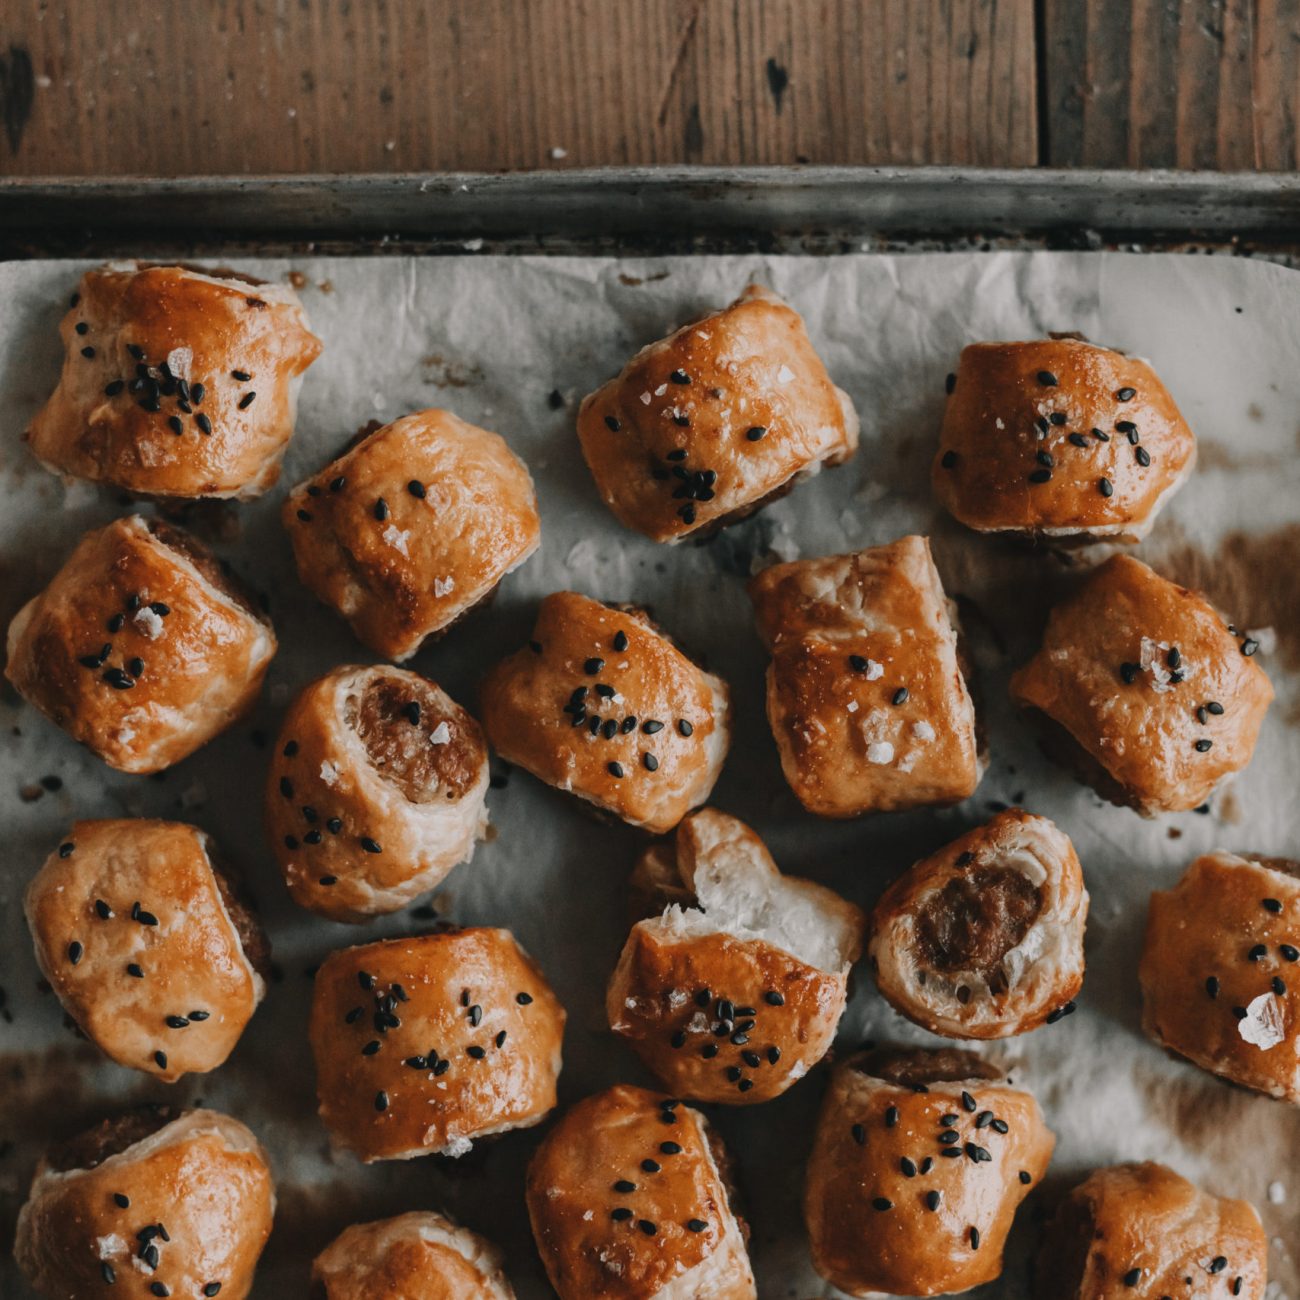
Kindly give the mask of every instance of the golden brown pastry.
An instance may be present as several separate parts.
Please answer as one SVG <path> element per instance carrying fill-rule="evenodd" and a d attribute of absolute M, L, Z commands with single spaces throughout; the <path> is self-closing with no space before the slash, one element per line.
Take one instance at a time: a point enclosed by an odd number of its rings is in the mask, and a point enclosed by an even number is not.
<path fill-rule="evenodd" d="M 174 1082 L 185 1074 L 212 1071 L 226 1060 L 264 995 L 270 949 L 254 913 L 203 831 L 184 824 L 144 819 L 78 821 L 27 886 L 25 909 L 40 969 L 67 1012 L 87 1036 L 116 1063 Z"/>
<path fill-rule="evenodd" d="M 1139 975 L 1143 998 L 1143 1028 L 1153 1040 L 1212 1073 L 1260 1092 L 1300 1105 L 1300 939 L 1300 862 L 1216 852 L 1196 859 L 1173 889 L 1152 893 Z"/>
<path fill-rule="evenodd" d="M 749 584 L 760 635 L 773 656 L 767 672 L 767 712 L 787 781 L 805 808 L 822 816 L 842 818 L 865 813 L 958 802 L 973 793 L 982 773 L 973 702 L 966 686 L 952 610 L 932 560 L 927 539 L 910 535 L 887 545 L 850 554 L 778 564 L 758 574 Z"/>
<path fill-rule="evenodd" d="M 299 577 L 318 598 L 344 616 L 360 640 L 381 655 L 400 662 L 411 657 L 427 637 L 444 631 L 477 605 L 489 600 L 503 577 L 526 561 L 538 547 L 541 528 L 529 470 L 500 436 L 469 424 L 446 410 L 429 409 L 402 418 L 370 434 L 289 494 L 281 513 L 294 550 Z"/>
<path fill-rule="evenodd" d="M 815 1269 L 822 1277 L 851 1296 L 868 1296 L 881 1292 L 915 1297 L 961 1292 L 1001 1276 L 1004 1244 L 1017 1208 L 1047 1169 L 1055 1141 L 1030 1093 L 1011 1087 L 996 1068 L 967 1051 L 911 1049 L 860 1054 L 837 1066 L 820 1115 L 806 1177 L 804 1207 Z"/>
<path fill-rule="evenodd" d="M 434 683 L 410 671 L 382 666 L 342 666 L 304 689 L 291 706 L 280 729 L 265 790 L 265 820 L 272 851 L 294 899 L 305 908 L 335 920 L 356 922 L 397 909 L 437 886 L 456 864 L 469 861 L 487 826 L 485 799 L 489 779 L 487 746 L 477 722 Z"/>
<path fill-rule="evenodd" d="M 525 1193 L 535 1241 L 553 1288 L 563 1300 L 751 1300 L 756 1292 L 746 1250 L 748 1231 L 733 1209 L 727 1154 L 703 1114 L 666 1096 L 621 1084 L 577 1103 L 562 1116 L 530 1161 Z"/>
<path fill-rule="evenodd" d="M 783 1093 L 823 1057 L 830 1046 L 845 1005 L 849 970 L 861 953 L 864 918 L 859 909 L 820 884 L 781 875 L 762 840 L 744 822 L 707 808 L 683 819 L 672 840 L 648 848 L 638 872 L 653 875 L 689 892 L 681 902 L 662 901 L 654 916 L 634 925 L 606 993 L 608 1021 L 673 1094 L 697 1100 L 744 1104 L 765 1101 Z"/>
<path fill-rule="evenodd" d="M 322 350 L 292 289 L 232 272 L 126 261 L 85 272 L 60 327 L 66 353 L 60 383 L 26 434 L 35 456 L 50 470 L 152 496 L 250 498 L 265 492 L 278 478 L 281 458 L 294 429 L 297 396 L 304 372 Z"/>
<path fill-rule="evenodd" d="M 1255 1209 L 1247 1202 L 1217 1197 L 1202 1191 L 1164 1165 L 1150 1162 L 1118 1165 L 1095 1172 L 1064 1199 L 1049 1227 L 1038 1257 L 1035 1294 L 1038 1300 L 1162 1300 L 1186 1297 L 1208 1300 L 1264 1300 L 1267 1277 L 1267 1241 Z"/>
<path fill-rule="evenodd" d="M 1084 977 L 1084 933 L 1089 901 L 1077 855 L 1069 838 L 1048 819 L 1012 808 L 914 864 L 883 893 L 873 911 L 868 949 L 880 992 L 897 1011 L 935 1034 L 964 1039 L 1003 1039 L 1052 1022 L 1071 1011 Z"/>
<path fill-rule="evenodd" d="M 187 533 L 163 521 L 135 515 L 86 534 L 45 590 L 22 607 L 9 625 L 5 675 L 21 696 L 115 769 L 133 773 L 155 773 L 181 760 L 238 720 L 252 706 L 277 645 L 271 624 L 252 598 L 208 549 Z"/>
<path fill-rule="evenodd" d="M 800 315 L 769 290 L 755 283 L 731 305 L 687 325 L 637 353 L 619 375 L 582 401 L 577 424 L 582 449 L 603 500 L 622 524 L 660 542 L 674 542 L 693 533 L 710 533 L 748 516 L 825 465 L 838 465 L 854 454 L 860 423 L 848 395 L 834 386 L 810 342 Z"/>
<path fill-rule="evenodd" d="M 604 604 L 573 592 L 559 592 L 542 600 L 530 644 L 495 666 L 482 684 L 482 722 L 493 747 L 506 761 L 635 825 L 660 834 L 672 829 L 687 812 L 707 800 L 725 759 L 730 737 L 730 695 L 725 681 L 695 665 L 639 608 Z"/>
<path fill-rule="evenodd" d="M 410 1212 L 386 1220 L 350 1226 L 316 1257 L 312 1271 L 312 1300 L 514 1300 L 514 1294 L 503 1271 L 501 1253 L 485 1239 L 435 1212 Z"/>
<path fill-rule="evenodd" d="M 38 1169 L 17 1223 L 14 1253 L 22 1273 L 37 1293 L 51 1300 L 80 1300 L 88 1296 L 149 1300 L 154 1296 L 244 1298 L 250 1293 L 256 1264 L 271 1230 L 276 1198 L 265 1152 L 245 1125 L 216 1111 L 199 1109 L 178 1114 L 155 1106 L 109 1120 L 51 1151 Z"/>
<path fill-rule="evenodd" d="M 332 953 L 316 974 L 310 1027 L 320 1114 L 335 1143 L 369 1162 L 434 1154 L 463 1156 L 478 1138 L 538 1123 L 555 1104 L 565 1014 L 538 967 L 503 929 L 446 927 L 432 934 L 378 942 Z"/>
<path fill-rule="evenodd" d="M 1022 342 L 977 343 L 963 349 L 956 374 L 949 377 L 949 395 L 931 478 L 937 500 L 960 522 L 978 531 L 1006 533 L 1069 544 L 1098 540 L 1137 541 L 1146 535 L 1160 509 L 1191 472 L 1196 459 L 1196 439 L 1148 362 L 1077 338 L 1062 337 Z"/>
<path fill-rule="evenodd" d="M 1018 705 L 1037 714 L 1049 754 L 1068 765 L 1103 798 L 1147 815 L 1192 809 L 1204 802 L 1223 778 L 1247 766 L 1274 689 L 1253 657 L 1258 643 L 1229 625 L 1201 595 L 1170 582 L 1136 559 L 1118 554 L 1096 569 L 1073 595 L 1052 610 L 1038 654 L 1012 676 L 1011 693 Z"/>

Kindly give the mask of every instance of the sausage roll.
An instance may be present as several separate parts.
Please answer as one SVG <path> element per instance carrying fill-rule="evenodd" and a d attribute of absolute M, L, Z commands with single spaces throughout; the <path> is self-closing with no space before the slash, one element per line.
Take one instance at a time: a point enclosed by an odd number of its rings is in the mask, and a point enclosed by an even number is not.
<path fill-rule="evenodd" d="M 435 887 L 459 863 L 469 861 L 487 826 L 488 753 L 478 722 L 434 683 L 412 672 L 388 666 L 344 666 L 308 686 L 294 701 L 281 727 L 265 790 L 265 820 L 272 850 L 295 902 L 333 920 L 356 922 L 396 910 Z"/>
<path fill-rule="evenodd" d="M 851 1296 L 871 1296 L 878 1292 L 914 1296 L 931 1296 L 963 1291 L 1000 1277 L 1005 1240 L 1019 1204 L 1046 1172 L 1055 1141 L 1030 1093 L 1012 1087 L 994 1067 L 969 1051 L 911 1049 L 860 1054 L 837 1066 L 819 1118 L 806 1177 L 804 1207 L 815 1269 L 827 1280 Z"/>
<path fill-rule="evenodd" d="M 435 1212 L 411 1212 L 388 1219 L 349 1227 L 316 1257 L 313 1265 L 311 1300 L 377 1300 L 380 1296 L 407 1300 L 514 1300 L 514 1294 L 503 1271 L 501 1253 L 485 1239 Z"/>
<path fill-rule="evenodd" d="M 1147 362 L 1077 338 L 1060 337 L 1026 342 L 978 343 L 963 349 L 956 374 L 949 377 L 949 394 L 931 478 L 937 500 L 958 520 L 972 529 L 1078 544 L 1102 539 L 1132 542 L 1145 537 L 1161 507 L 1191 473 L 1196 457 L 1195 439 L 1173 401 Z"/>
<path fill-rule="evenodd" d="M 1157 1300 L 1185 1296 L 1246 1300 L 1264 1300 L 1267 1277 L 1267 1241 L 1257 1213 L 1249 1203 L 1217 1197 L 1203 1191 L 1164 1165 L 1149 1162 L 1124 1164 L 1097 1171 L 1069 1193 L 1051 1221 L 1038 1257 L 1035 1292 L 1037 1300 Z"/>
<path fill-rule="evenodd" d="M 683 819 L 671 843 L 650 849 L 689 893 L 688 901 L 661 905 L 660 914 L 634 925 L 607 991 L 608 1021 L 672 1093 L 701 1101 L 756 1103 L 780 1095 L 820 1060 L 830 1046 L 845 1005 L 849 970 L 861 952 L 864 918 L 860 910 L 820 884 L 782 876 L 762 840 L 744 822 L 706 808 Z"/>
<path fill-rule="evenodd" d="M 844 463 L 858 447 L 859 421 L 848 395 L 834 385 L 809 341 L 801 316 L 767 288 L 751 284 L 732 305 L 687 325 L 636 354 L 619 375 L 582 401 L 577 424 L 582 450 L 604 502 L 623 525 L 660 542 L 675 542 L 690 534 L 709 534 L 748 516 L 824 466 Z"/>
<path fill-rule="evenodd" d="M 177 763 L 239 719 L 252 706 L 278 644 L 269 621 L 248 592 L 210 551 L 189 534 L 165 521 L 135 515 L 86 534 L 47 588 L 21 608 L 8 627 L 6 676 L 21 696 L 116 770 L 151 774 Z"/>
<path fill-rule="evenodd" d="M 14 1251 L 19 1267 L 35 1291 L 50 1300 L 78 1300 L 82 1297 L 214 1297 L 241 1300 L 249 1294 L 256 1265 L 271 1230 L 276 1198 L 266 1156 L 253 1133 L 238 1121 L 212 1110 L 191 1110 L 175 1116 L 165 1108 L 146 1108 L 99 1125 L 50 1152 L 38 1169 L 17 1223 Z"/>
<path fill-rule="evenodd" d="M 270 964 L 269 944 L 246 898 L 219 859 L 207 834 L 189 825 L 144 819 L 77 821 L 26 888 L 25 909 L 40 968 L 66 1011 L 81 1029 L 111 1060 L 173 1082 L 186 1074 L 212 1071 L 226 1060 L 263 997 Z"/>
<path fill-rule="evenodd" d="M 1300 930 L 1300 862 L 1219 852 L 1197 858 L 1173 889 L 1152 893 L 1139 974 L 1142 989 L 1144 1031 L 1157 1043 L 1214 1074 L 1245 1087 L 1300 1105 Z"/>
<path fill-rule="evenodd" d="M 1006 1038 L 1055 1021 L 1071 1009 L 1084 977 L 1084 931 L 1089 901 L 1077 855 L 1069 838 L 1047 819 L 1011 808 L 913 865 L 884 892 L 873 911 L 868 951 L 881 993 L 896 1010 L 932 1033 L 965 1040 Z"/>
<path fill-rule="evenodd" d="M 305 371 L 322 350 L 292 289 L 228 271 L 122 262 L 85 272 L 60 327 L 66 355 L 59 384 L 26 435 L 36 457 L 50 470 L 150 496 L 248 498 L 264 493 L 278 478 L 281 458 L 294 430 L 297 396 Z"/>
<path fill-rule="evenodd" d="M 669 1097 L 621 1084 L 577 1103 L 560 1119 L 537 1150 L 527 1171 L 526 1198 L 535 1241 L 553 1288 L 563 1300 L 754 1300 L 756 1290 L 747 1254 L 748 1229 L 734 1209 L 726 1151 L 703 1114 Z"/>
<path fill-rule="evenodd" d="M 1192 809 L 1203 803 L 1224 777 L 1247 766 L 1274 689 L 1254 658 L 1258 643 L 1230 626 L 1202 596 L 1167 580 L 1133 557 L 1118 554 L 1096 569 L 1072 596 L 1051 611 L 1039 653 L 1011 677 L 1011 696 L 1040 721 L 1048 754 L 1069 766 L 1103 798 L 1148 815 Z"/>
<path fill-rule="evenodd" d="M 850 554 L 778 564 L 758 574 L 750 584 L 759 632 L 773 656 L 767 673 L 767 712 L 787 781 L 806 810 L 823 816 L 841 818 L 865 813 L 958 802 L 972 794 L 983 772 L 974 708 L 965 680 L 953 609 L 946 598 L 926 538 L 912 535 L 886 545 Z"/>
<path fill-rule="evenodd" d="M 439 1154 L 458 1157 L 469 1151 L 475 1139 L 536 1124 L 555 1106 L 565 1014 L 538 967 L 505 929 L 447 927 L 428 935 L 378 942 L 333 953 L 316 975 L 309 1034 L 316 1065 L 319 1112 L 336 1145 L 349 1149 L 366 1162 Z"/>
<path fill-rule="evenodd" d="M 360 641 L 385 657 L 401 662 L 413 656 L 426 637 L 446 630 L 475 606 L 489 599 L 503 577 L 526 561 L 539 546 L 540 526 L 533 484 L 527 468 L 500 436 L 469 424 L 446 410 L 431 409 L 404 417 L 372 433 L 292 492 L 283 505 L 283 521 L 291 539 L 300 580 L 322 601 L 343 615 Z"/>
<path fill-rule="evenodd" d="M 559 592 L 542 600 L 530 644 L 491 669 L 482 687 L 483 724 L 492 745 L 505 760 L 627 822 L 660 835 L 672 829 L 687 812 L 706 801 L 721 770 L 730 741 L 730 704 L 727 683 L 693 663 L 640 608 L 605 604 L 571 592 Z"/>

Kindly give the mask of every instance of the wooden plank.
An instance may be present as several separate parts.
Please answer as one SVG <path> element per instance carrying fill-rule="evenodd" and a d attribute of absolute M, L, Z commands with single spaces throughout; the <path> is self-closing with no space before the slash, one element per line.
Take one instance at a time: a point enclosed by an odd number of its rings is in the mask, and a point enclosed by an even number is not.
<path fill-rule="evenodd" d="M 1047 162 L 1060 166 L 1290 169 L 1296 165 L 1297 39 L 1300 34 L 1300 4 L 1295 0 L 1044 0 L 1042 33 L 1047 117 L 1041 125 Z"/>
<path fill-rule="evenodd" d="M 485 169 L 630 163 L 944 163 L 1028 166 L 1036 159 L 1033 0 L 426 0 L 197 0 L 171 5 L 150 0 L 9 0 L 0 10 L 0 171 L 16 174 L 154 174 Z"/>

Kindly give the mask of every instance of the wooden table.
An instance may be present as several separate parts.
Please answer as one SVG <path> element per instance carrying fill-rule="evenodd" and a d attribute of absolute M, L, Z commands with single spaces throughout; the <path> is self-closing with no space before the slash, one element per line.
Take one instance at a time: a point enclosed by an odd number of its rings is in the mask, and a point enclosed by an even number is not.
<path fill-rule="evenodd" d="M 267 173 L 571 167 L 607 163 L 862 163 L 1293 169 L 1300 154 L 1300 0 L 424 0 L 8 0 L 0 9 L 0 174 Z"/>

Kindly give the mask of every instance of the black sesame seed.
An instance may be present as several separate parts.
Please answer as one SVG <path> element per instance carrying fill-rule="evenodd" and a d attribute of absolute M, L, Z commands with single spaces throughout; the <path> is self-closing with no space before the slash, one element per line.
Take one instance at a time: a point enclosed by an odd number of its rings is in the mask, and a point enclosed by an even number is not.
<path fill-rule="evenodd" d="M 1101 495 L 1105 498 L 1112 498 L 1114 491 L 1114 487 L 1110 480 L 1103 476 L 1098 483 L 1098 489 Z"/>
<path fill-rule="evenodd" d="M 961 1100 L 964 1108 L 967 1112 L 974 1113 L 977 1109 L 977 1104 L 975 1098 L 968 1092 L 963 1090 L 961 1094 Z"/>
<path fill-rule="evenodd" d="M 1037 373 L 1037 379 L 1040 385 L 1050 387 L 1055 387 L 1058 383 L 1057 377 L 1052 373 L 1046 370 L 1042 370 Z"/>
<path fill-rule="evenodd" d="M 1089 441 L 1086 435 L 1078 432 L 1071 432 L 1068 436 L 1068 441 L 1073 445 L 1080 448 L 1087 448 L 1089 445 Z"/>
<path fill-rule="evenodd" d="M 58 854 L 61 859 L 66 859 L 74 850 L 74 846 L 73 842 L 65 842 L 59 846 Z"/>
<path fill-rule="evenodd" d="M 679 719 L 677 723 L 677 728 L 680 734 L 684 737 L 690 737 L 693 733 L 694 727 L 687 719 Z"/>
<path fill-rule="evenodd" d="M 937 1210 L 941 1202 L 941 1193 L 937 1190 L 931 1190 L 926 1195 L 925 1202 L 929 1211 L 933 1212 Z"/>
<path fill-rule="evenodd" d="M 850 1127 L 850 1132 L 854 1142 L 860 1146 L 865 1146 L 866 1142 L 866 1131 L 864 1126 L 860 1123 L 855 1123 Z"/>
<path fill-rule="evenodd" d="M 891 703 L 896 706 L 905 703 L 909 696 L 908 688 L 904 687 L 900 687 L 894 692 Z"/>
<path fill-rule="evenodd" d="M 374 1109 L 378 1112 L 383 1112 L 387 1110 L 389 1103 L 389 1098 L 387 1092 L 383 1090 L 379 1090 L 376 1094 L 374 1100 Z"/>
<path fill-rule="evenodd" d="M 621 428 L 621 424 L 619 420 L 612 415 L 608 415 L 603 418 L 606 425 L 611 431 L 618 432 Z"/>
<path fill-rule="evenodd" d="M 172 432 L 177 436 L 183 435 L 183 422 L 179 416 L 174 415 L 169 417 L 167 423 Z"/>
<path fill-rule="evenodd" d="M 611 1217 L 614 1222 L 622 1222 L 632 1218 L 633 1214 L 632 1210 L 624 1207 L 617 1207 L 611 1213 Z"/>
<path fill-rule="evenodd" d="M 694 1233 L 699 1233 L 705 1231 L 708 1226 L 706 1222 L 697 1218 L 693 1218 L 687 1221 L 686 1226 L 688 1230 Z"/>
<path fill-rule="evenodd" d="M 1220 988 L 1220 982 L 1217 977 L 1211 976 L 1206 979 L 1205 984 L 1206 992 L 1211 999 L 1217 998 Z"/>
<path fill-rule="evenodd" d="M 873 1209 L 879 1212 L 885 1212 L 893 1209 L 893 1202 L 887 1198 L 883 1197 L 875 1197 L 872 1202 Z"/>
<path fill-rule="evenodd" d="M 85 358 L 89 359 L 94 357 L 96 354 L 94 346 L 86 346 L 81 349 L 81 355 Z"/>
<path fill-rule="evenodd" d="M 942 456 L 940 461 L 941 469 L 950 470 L 954 468 L 958 459 L 958 453 L 954 450 L 948 450 Z"/>
<path fill-rule="evenodd" d="M 770 1006 L 783 1006 L 785 1002 L 783 995 L 777 991 L 769 991 L 764 994 L 764 999 Z"/>
<path fill-rule="evenodd" d="M 310 522 L 314 519 L 311 513 L 304 509 L 298 509 L 296 513 L 298 519 L 303 522 Z"/>
<path fill-rule="evenodd" d="M 978 1250 L 980 1243 L 980 1233 L 977 1227 L 972 1226 L 969 1233 L 970 1237 L 971 1250 Z"/>
<path fill-rule="evenodd" d="M 1124 1285 L 1131 1288 L 1136 1286 L 1141 1279 L 1142 1271 L 1140 1267 L 1135 1267 L 1126 1272 L 1123 1277 Z"/>
<path fill-rule="evenodd" d="M 360 837 L 360 843 L 362 847 L 367 853 L 378 854 L 382 853 L 382 848 L 373 838 L 367 837 Z"/>
<path fill-rule="evenodd" d="M 607 770 L 609 774 L 616 778 L 622 778 L 624 775 L 624 770 L 621 764 L 616 761 L 612 761 L 607 764 Z"/>
<path fill-rule="evenodd" d="M 1227 1260 L 1225 1256 L 1220 1255 L 1215 1257 L 1208 1266 L 1207 1271 L 1211 1274 L 1216 1274 L 1222 1271 L 1227 1265 Z"/>
<path fill-rule="evenodd" d="M 373 509 L 373 514 L 375 519 L 382 522 L 388 518 L 389 510 L 385 499 L 381 497 L 376 500 Z"/>
<path fill-rule="evenodd" d="M 1295 962 L 1300 959 L 1300 949 L 1290 944 L 1280 944 L 1279 951 L 1284 958 L 1289 962 Z"/>
<path fill-rule="evenodd" d="M 482 1046 L 476 1045 L 470 1045 L 466 1050 L 468 1055 L 472 1058 L 478 1060 L 484 1059 L 486 1055 L 486 1051 Z"/>
<path fill-rule="evenodd" d="M 638 1221 L 638 1227 L 643 1234 L 650 1236 L 656 1235 L 657 1231 L 657 1227 L 653 1222 L 643 1219 Z"/>
<path fill-rule="evenodd" d="M 897 1124 L 899 1117 L 899 1112 L 897 1107 L 891 1106 L 886 1109 L 884 1118 L 886 1127 L 892 1128 Z"/>
<path fill-rule="evenodd" d="M 1034 471 L 1028 475 L 1029 482 L 1036 484 L 1040 484 L 1048 482 L 1053 477 L 1050 469 L 1043 468 Z"/>
<path fill-rule="evenodd" d="M 106 1261 L 101 1264 L 101 1275 L 105 1283 L 111 1285 L 116 1282 L 116 1274 L 114 1268 L 109 1262 Z"/>
<path fill-rule="evenodd" d="M 1065 413 L 1059 412 L 1052 412 L 1049 417 L 1049 421 L 1051 425 L 1059 427 L 1064 425 L 1067 420 Z"/>
<path fill-rule="evenodd" d="M 1255 944 L 1248 952 L 1247 957 L 1251 962 L 1256 962 L 1266 955 L 1267 949 L 1264 944 Z"/>
<path fill-rule="evenodd" d="M 119 612 L 109 618 L 106 625 L 109 632 L 114 634 L 120 631 L 124 625 L 125 615 Z"/>
<path fill-rule="evenodd" d="M 291 779 L 286 776 L 281 776 L 278 787 L 282 797 L 288 800 L 292 800 L 294 796 L 294 787 Z"/>
<path fill-rule="evenodd" d="M 1132 662 L 1125 662 L 1120 665 L 1120 675 L 1125 684 L 1131 685 L 1135 681 L 1141 670 L 1140 665 Z"/>
<path fill-rule="evenodd" d="M 470 1024 L 474 1027 L 478 1027 L 482 1019 L 482 1009 L 480 1005 L 474 1004 L 469 1007 L 467 1014 Z"/>
<path fill-rule="evenodd" d="M 186 1017 L 174 1014 L 170 1014 L 165 1017 L 165 1022 L 167 1026 L 173 1029 L 181 1029 L 187 1027 L 190 1022 Z"/>
<path fill-rule="evenodd" d="M 1139 465 L 1143 467 L 1149 467 L 1151 463 L 1151 459 L 1150 455 L 1145 448 L 1140 445 L 1136 447 L 1134 454 Z"/>
<path fill-rule="evenodd" d="M 1131 400 L 1136 395 L 1136 390 L 1132 387 L 1125 386 L 1119 389 L 1115 395 L 1117 400 L 1124 402 Z"/>
<path fill-rule="evenodd" d="M 132 657 L 127 664 L 127 669 L 134 677 L 138 678 L 144 673 L 144 661 L 139 657 Z"/>
<path fill-rule="evenodd" d="M 69 960 L 73 966 L 77 965 L 80 961 L 84 951 L 82 943 L 74 941 L 69 944 L 68 951 L 68 956 Z"/>
<path fill-rule="evenodd" d="M 1261 905 L 1269 912 L 1276 914 L 1282 912 L 1282 904 L 1280 900 L 1272 897 L 1261 899 Z"/>
<path fill-rule="evenodd" d="M 1241 644 L 1241 653 L 1247 657 L 1253 656 L 1257 651 L 1259 647 L 1258 641 L 1248 638 Z"/>
<path fill-rule="evenodd" d="M 776 1065 L 781 1058 L 781 1052 L 779 1047 L 772 1045 L 767 1050 L 767 1058 L 770 1064 Z"/>
<path fill-rule="evenodd" d="M 425 499 L 427 494 L 425 485 L 418 480 L 411 480 L 407 485 L 407 490 L 410 495 L 418 499 Z"/>
<path fill-rule="evenodd" d="M 154 1061 L 160 1069 L 167 1069 L 167 1056 L 163 1051 L 159 1050 L 154 1052 Z"/>
<path fill-rule="evenodd" d="M 252 404 L 256 396 L 256 391 L 249 391 L 242 397 L 238 403 L 238 409 L 243 410 L 247 409 Z"/>
<path fill-rule="evenodd" d="M 1195 751 L 1203 753 L 1209 751 L 1212 747 L 1213 741 L 1207 738 L 1197 739 L 1194 745 Z"/>
<path fill-rule="evenodd" d="M 1271 982 L 1271 986 L 1274 993 L 1279 997 L 1286 996 L 1287 992 L 1287 987 L 1284 981 L 1278 976 L 1274 976 Z"/>
<path fill-rule="evenodd" d="M 689 375 L 680 369 L 676 369 L 671 372 L 669 377 L 672 382 L 679 385 L 688 385 L 691 381 Z"/>

